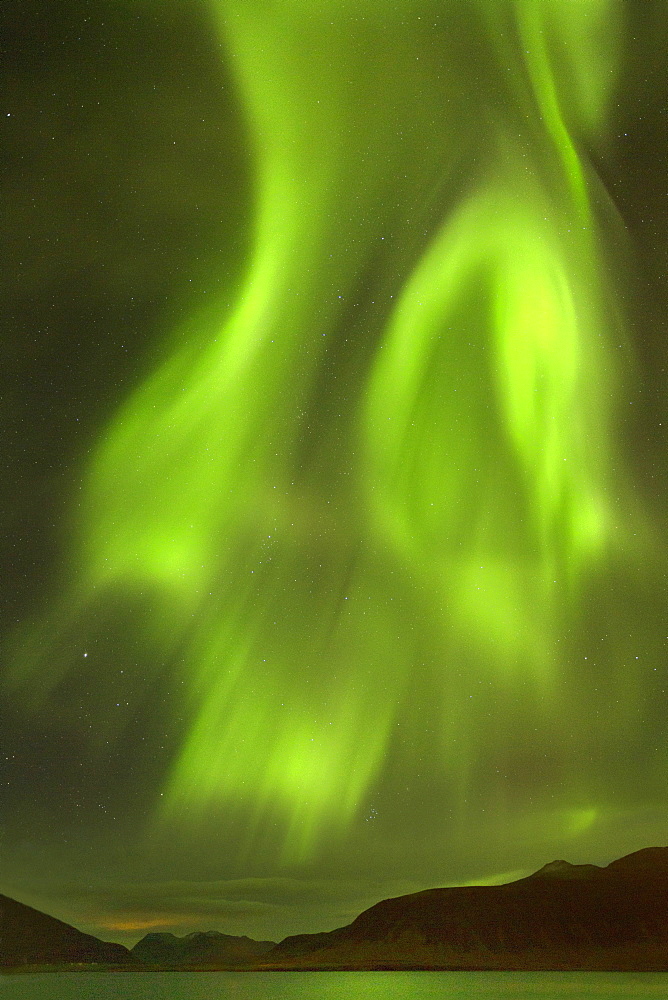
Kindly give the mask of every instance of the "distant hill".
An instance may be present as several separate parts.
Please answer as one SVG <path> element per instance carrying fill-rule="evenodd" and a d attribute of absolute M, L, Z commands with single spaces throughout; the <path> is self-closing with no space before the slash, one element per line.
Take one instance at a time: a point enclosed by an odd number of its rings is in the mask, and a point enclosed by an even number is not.
<path fill-rule="evenodd" d="M 275 942 L 267 941 L 256 941 L 245 936 L 241 937 L 229 935 L 214 931 L 191 933 L 181 938 L 169 933 L 149 933 L 132 948 L 132 955 L 142 962 L 157 965 L 201 966 L 205 965 L 222 966 L 232 966 L 253 964 L 275 946 Z"/>
<path fill-rule="evenodd" d="M 5 896 L 0 896 L 0 971 L 27 965 L 87 964 L 132 966 L 138 971 L 158 968 L 237 967 L 264 969 L 420 969 L 615 970 L 668 971 L 668 847 L 654 847 L 635 852 L 602 867 L 554 861 L 527 877 L 504 885 L 437 888 L 385 900 L 362 912 L 350 925 L 328 932 L 287 937 L 278 944 L 214 932 L 198 932 L 179 938 L 167 933 L 149 933 L 129 951 L 121 945 L 106 943 Z"/>
<path fill-rule="evenodd" d="M 30 965 L 73 964 L 96 964 L 135 965 L 136 961 L 127 949 L 119 944 L 104 942 L 93 936 L 86 934 L 63 922 L 5 896 L 0 895 L 0 968 L 11 968 Z"/>
<path fill-rule="evenodd" d="M 434 968 L 463 969 L 611 969 L 668 970 L 668 847 L 643 849 L 601 868 L 594 865 L 573 865 L 561 860 L 549 863 L 531 876 L 500 886 L 474 886 L 432 889 L 379 902 L 359 915 L 350 925 L 325 933 L 286 937 L 266 956 L 265 967 L 286 968 Z"/>

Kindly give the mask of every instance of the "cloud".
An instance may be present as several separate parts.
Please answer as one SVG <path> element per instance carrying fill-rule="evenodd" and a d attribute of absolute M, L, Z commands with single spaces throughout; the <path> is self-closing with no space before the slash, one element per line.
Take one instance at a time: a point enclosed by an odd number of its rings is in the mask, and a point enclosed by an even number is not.
<path fill-rule="evenodd" d="M 111 936 L 128 943 L 151 931 L 168 931 L 181 935 L 196 930 L 219 929 L 229 933 L 266 938 L 279 939 L 289 934 L 332 929 L 350 922 L 358 913 L 381 899 L 426 888 L 423 883 L 310 879 L 272 877 L 201 881 L 166 881 L 53 885 L 46 886 L 29 902 L 102 938 Z"/>

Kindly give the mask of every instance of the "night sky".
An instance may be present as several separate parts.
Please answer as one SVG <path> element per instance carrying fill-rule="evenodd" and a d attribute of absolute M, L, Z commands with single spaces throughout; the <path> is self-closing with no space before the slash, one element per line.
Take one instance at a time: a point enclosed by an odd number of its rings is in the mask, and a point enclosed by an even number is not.
<path fill-rule="evenodd" d="M 432 886 L 513 879 L 555 858 L 602 864 L 640 847 L 668 844 L 668 744 L 666 253 L 666 2 L 659 0 L 145 0 L 2 4 L 2 287 L 0 891 L 109 940 L 132 943 L 149 930 L 209 930 L 271 938 L 338 927 L 379 899 Z"/>

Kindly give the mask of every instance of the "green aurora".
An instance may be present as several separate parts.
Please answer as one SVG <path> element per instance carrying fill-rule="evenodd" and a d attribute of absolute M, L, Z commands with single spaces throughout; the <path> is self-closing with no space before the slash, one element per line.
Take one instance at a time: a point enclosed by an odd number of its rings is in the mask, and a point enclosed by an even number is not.
<path fill-rule="evenodd" d="M 165 878 L 277 880 L 329 880 L 339 894 L 321 921 L 355 910 L 359 894 L 341 889 L 368 873 L 370 902 L 393 889 L 495 877 L 563 854 L 572 861 L 600 861 L 665 837 L 665 525 L 641 488 L 627 429 L 629 402 L 642 378 L 638 309 L 630 292 L 634 241 L 600 171 L 609 159 L 629 42 L 629 3 L 622 0 L 327 0 L 210 0 L 196 15 L 229 86 L 229 156 L 240 176 L 223 178 L 237 207 L 222 260 L 210 252 L 192 293 L 137 360 L 132 386 L 102 408 L 87 450 L 69 465 L 59 521 L 64 553 L 31 613 L 9 631 L 5 696 L 24 726 L 76 733 L 65 773 L 109 771 L 120 790 L 122 746 L 138 749 L 137 720 L 151 720 L 142 735 L 151 763 L 135 758 L 123 827 L 135 881 L 159 882 L 156 854 L 165 856 Z M 195 907 L 190 927 L 184 902 L 156 905 L 154 926 L 275 934 L 320 929 L 304 911 L 264 913 L 263 893 L 233 914 Z M 152 927 L 147 903 L 109 903 L 81 910 L 99 933 Z M 116 17 L 153 16 L 159 5 L 124 1 Z M 80 830 L 102 844 L 113 838 L 85 820 Z M 124 882 L 119 861 L 105 884 Z M 133 781 L 144 807 L 134 813 Z M 200 851 L 209 866 L 194 874 Z"/>

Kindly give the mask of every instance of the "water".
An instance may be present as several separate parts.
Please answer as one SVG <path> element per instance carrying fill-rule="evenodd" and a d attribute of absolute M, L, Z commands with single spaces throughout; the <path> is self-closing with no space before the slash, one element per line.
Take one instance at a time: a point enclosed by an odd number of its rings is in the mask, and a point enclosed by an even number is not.
<path fill-rule="evenodd" d="M 412 972 L 166 973 L 84 973 L 13 975 L 0 976 L 0 997 L 24 1000 L 177 1000 L 319 1000 L 429 1000 L 436 998 L 443 1000 L 512 1000 L 516 998 L 538 1000 L 574 1000 L 584 998 L 637 1000 L 644 997 L 668 997 L 668 975 L 664 973 L 522 972 Z"/>

